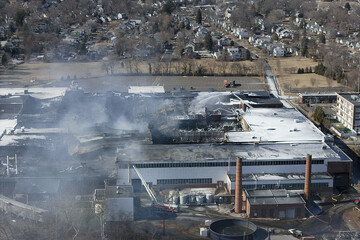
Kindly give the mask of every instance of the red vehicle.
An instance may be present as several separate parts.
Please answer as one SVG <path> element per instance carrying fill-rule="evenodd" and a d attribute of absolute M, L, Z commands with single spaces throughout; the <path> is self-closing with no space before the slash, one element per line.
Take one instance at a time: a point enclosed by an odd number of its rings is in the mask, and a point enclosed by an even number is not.
<path fill-rule="evenodd" d="M 226 88 L 230 88 L 228 87 L 233 88 L 235 87 L 235 81 L 229 81 L 229 82 L 226 80 L 224 80 L 224 87 Z"/>
<path fill-rule="evenodd" d="M 359 206 L 360 206 L 360 197 L 356 199 L 355 198 L 354 203 Z"/>

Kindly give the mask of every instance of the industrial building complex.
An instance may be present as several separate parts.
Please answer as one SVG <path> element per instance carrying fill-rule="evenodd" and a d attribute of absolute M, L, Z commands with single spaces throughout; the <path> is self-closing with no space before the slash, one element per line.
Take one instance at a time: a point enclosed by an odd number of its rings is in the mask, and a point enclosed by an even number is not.
<path fill-rule="evenodd" d="M 92 195 L 92 206 L 97 214 L 103 214 L 103 221 L 108 222 L 136 219 L 135 214 L 139 204 L 136 193 L 141 192 L 144 184 L 153 202 L 157 201 L 151 189 L 157 192 L 166 189 L 173 191 L 173 195 L 163 198 L 165 202 L 178 205 L 229 203 L 235 202 L 235 213 L 243 213 L 252 218 L 302 218 L 306 216 L 305 206 L 309 201 L 311 192 L 331 192 L 348 188 L 351 182 L 352 160 L 333 144 L 333 139 L 325 135 L 310 121 L 294 108 L 285 108 L 281 101 L 266 92 L 218 92 L 212 89 L 202 92 L 190 92 L 180 88 L 167 93 L 160 87 L 133 87 L 126 93 L 109 92 L 101 93 L 86 93 L 76 86 L 72 88 L 0 89 L 0 126 L 1 194 L 21 202 L 24 209 L 37 202 L 41 193 L 41 201 L 55 198 L 59 192 L 68 191 L 78 186 L 82 193 Z M 216 191 L 193 194 L 181 193 L 182 189 L 224 189 L 219 196 Z M 48 211 L 39 209 L 40 214 Z M 161 204 L 156 202 L 158 209 Z"/>

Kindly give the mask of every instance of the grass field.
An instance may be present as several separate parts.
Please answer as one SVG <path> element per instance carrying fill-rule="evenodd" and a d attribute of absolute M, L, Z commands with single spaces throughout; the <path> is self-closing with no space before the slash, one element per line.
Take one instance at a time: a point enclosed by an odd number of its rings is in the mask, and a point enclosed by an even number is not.
<path fill-rule="evenodd" d="M 107 72 L 104 62 L 85 62 L 63 63 L 48 63 L 37 62 L 18 65 L 11 69 L 0 68 L 0 87 L 15 87 L 28 86 L 43 85 L 58 81 L 62 79 L 67 80 L 106 77 L 110 74 L 110 70 Z M 151 66 L 151 70 L 153 74 L 162 75 L 180 75 L 185 71 L 190 75 L 201 66 L 204 70 L 205 74 L 216 75 L 221 75 L 225 69 L 227 75 L 245 73 L 249 75 L 257 74 L 258 70 L 256 66 L 256 62 L 245 61 L 239 62 L 227 62 L 222 64 L 212 59 L 203 59 L 201 60 L 190 60 L 179 62 L 173 62 L 169 63 L 161 62 L 150 62 Z M 115 62 L 112 66 L 113 74 L 129 74 L 148 75 L 150 68 L 148 62 L 138 62 L 129 60 Z M 110 69 L 110 63 L 106 63 L 107 68 Z M 241 70 L 237 70 L 240 65 Z M 191 72 L 189 74 L 189 68 L 191 68 Z"/>
<path fill-rule="evenodd" d="M 346 91 L 347 87 L 331 79 L 312 73 L 297 74 L 298 68 L 310 68 L 311 66 L 313 72 L 315 67 L 318 63 L 310 59 L 302 57 L 289 57 L 287 58 L 269 58 L 269 64 L 271 65 L 274 75 L 277 76 L 280 86 L 283 91 L 288 94 L 294 94 L 301 91 L 338 91 L 342 89 Z"/>

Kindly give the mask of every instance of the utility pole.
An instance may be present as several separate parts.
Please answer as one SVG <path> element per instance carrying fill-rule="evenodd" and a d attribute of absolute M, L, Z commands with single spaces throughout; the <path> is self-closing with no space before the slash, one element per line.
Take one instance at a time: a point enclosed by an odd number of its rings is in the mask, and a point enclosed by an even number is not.
<path fill-rule="evenodd" d="M 360 71 L 358 68 L 358 94 L 360 94 Z"/>
<path fill-rule="evenodd" d="M 162 235 L 165 236 L 165 213 L 162 213 L 163 219 L 163 231 Z"/>

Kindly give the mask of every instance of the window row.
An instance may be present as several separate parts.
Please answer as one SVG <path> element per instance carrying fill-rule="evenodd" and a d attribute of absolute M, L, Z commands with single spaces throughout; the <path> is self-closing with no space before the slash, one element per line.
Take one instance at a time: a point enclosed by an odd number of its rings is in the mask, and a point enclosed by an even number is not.
<path fill-rule="evenodd" d="M 167 168 L 190 167 L 224 167 L 228 166 L 229 162 L 184 162 L 180 163 L 151 163 L 137 164 L 133 164 L 138 168 Z M 293 161 L 287 160 L 289 161 L 243 161 L 242 164 L 244 166 L 254 166 L 275 165 L 305 165 L 307 161 L 303 160 L 291 160 Z M 312 164 L 324 164 L 324 160 L 312 160 Z M 128 168 L 128 164 L 119 164 L 119 168 Z M 230 166 L 236 166 L 236 162 L 230 162 Z"/>
<path fill-rule="evenodd" d="M 211 184 L 212 182 L 212 178 L 196 178 L 194 179 L 159 179 L 157 180 L 157 184 Z"/>
<path fill-rule="evenodd" d="M 303 189 L 304 187 L 304 183 L 290 183 L 288 184 L 260 184 L 256 185 L 252 184 L 246 185 L 241 186 L 245 189 L 252 189 L 250 190 L 257 189 Z M 329 184 L 327 183 L 311 183 L 311 187 L 316 188 L 320 188 L 329 187 Z"/>

